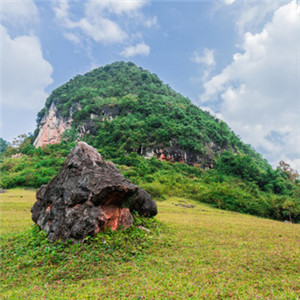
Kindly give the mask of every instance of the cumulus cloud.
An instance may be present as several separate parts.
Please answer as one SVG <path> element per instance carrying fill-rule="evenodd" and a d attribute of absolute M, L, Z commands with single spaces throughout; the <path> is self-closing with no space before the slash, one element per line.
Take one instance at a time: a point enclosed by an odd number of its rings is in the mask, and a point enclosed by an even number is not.
<path fill-rule="evenodd" d="M 81 40 L 81 34 L 85 35 L 97 42 L 101 42 L 105 44 L 122 42 L 127 36 L 126 32 L 121 29 L 118 24 L 103 16 L 103 10 L 106 8 L 110 10 L 114 6 L 109 6 L 107 2 L 94 2 L 90 1 L 86 3 L 84 17 L 78 20 L 74 21 L 71 19 L 69 0 L 58 0 L 54 7 L 54 11 L 57 19 L 66 30 L 63 35 L 69 40 L 75 43 L 79 43 Z M 119 8 L 118 12 L 125 11 L 126 6 L 123 5 L 123 9 Z M 127 11 L 131 11 L 130 10 L 127 6 Z"/>
<path fill-rule="evenodd" d="M 118 24 L 106 18 L 96 18 L 94 19 L 84 18 L 79 21 L 77 25 L 82 31 L 84 33 L 95 41 L 105 43 L 116 43 L 121 42 L 127 37 L 127 33 L 120 28 Z"/>
<path fill-rule="evenodd" d="M 239 34 L 243 35 L 246 31 L 259 31 L 264 24 L 266 19 L 270 16 L 280 7 L 290 2 L 290 0 L 271 1 L 267 0 L 262 0 L 258 1 L 256 0 L 238 1 L 234 0 L 224 0 L 225 5 L 230 5 L 231 12 L 236 20 L 236 27 L 239 33 Z"/>
<path fill-rule="evenodd" d="M 197 51 L 194 51 L 193 56 L 192 54 L 191 60 L 197 64 L 200 65 L 200 72 L 202 72 L 202 74 L 201 78 L 191 78 L 191 80 L 195 83 L 202 84 L 207 81 L 208 78 L 210 78 L 210 75 L 213 70 L 215 65 L 214 50 L 210 49 L 204 48 L 203 53 L 201 56 Z"/>
<path fill-rule="evenodd" d="M 53 69 L 50 63 L 44 59 L 40 42 L 36 36 L 32 35 L 24 35 L 13 38 L 9 35 L 5 27 L 0 26 L 2 46 L 2 72 L 1 85 L 3 104 L 13 107 L 22 107 L 34 110 L 40 109 L 44 103 L 48 95 L 45 91 L 46 87 L 53 82 L 52 75 Z"/>
<path fill-rule="evenodd" d="M 206 48 L 203 51 L 203 55 L 199 55 L 199 54 L 196 50 L 193 54 L 192 61 L 193 61 L 199 64 L 203 64 L 209 66 L 213 66 L 215 65 L 214 52 L 213 50 L 210 50 Z"/>
<path fill-rule="evenodd" d="M 224 0 L 225 4 L 229 5 L 233 4 L 236 0 Z"/>
<path fill-rule="evenodd" d="M 87 37 L 104 44 L 121 43 L 128 39 L 129 33 L 120 24 L 117 20 L 125 17 L 127 21 L 133 19 L 141 20 L 143 17 L 140 12 L 141 8 L 150 2 L 146 0 L 134 1 L 89 1 L 84 4 L 83 15 L 80 19 L 73 20 L 70 11 L 71 8 L 68 0 L 55 0 L 54 10 L 56 17 L 65 30 L 64 36 L 71 41 L 78 43 L 83 37 Z M 152 19 L 145 19 L 142 24 L 147 27 L 153 26 L 156 22 L 156 18 Z"/>
<path fill-rule="evenodd" d="M 11 2 L 7 1 L 1 1 L 1 5 L 0 8 L 1 12 L 2 20 L 4 23 L 8 23 L 10 26 L 15 25 L 27 25 L 34 22 L 38 22 L 39 16 L 38 10 L 33 0 L 28 0 L 26 1 L 20 1 L 16 2 L 12 1 Z"/>
<path fill-rule="evenodd" d="M 139 55 L 146 56 L 148 56 L 150 53 L 150 48 L 147 44 L 143 43 L 141 43 L 134 46 L 130 46 L 124 49 L 121 53 L 121 55 L 127 58 Z"/>
<path fill-rule="evenodd" d="M 249 32 L 245 33 L 241 47 L 241 51 L 235 54 L 231 63 L 219 74 L 213 77 L 204 84 L 205 91 L 200 97 L 200 102 L 209 106 L 213 104 L 226 122 L 242 137 L 244 141 L 254 146 L 262 152 L 274 166 L 281 160 L 287 160 L 294 166 L 299 162 L 300 154 L 300 106 L 299 63 L 297 67 L 297 57 L 299 57 L 300 44 L 299 33 L 299 6 L 294 0 L 276 10 L 270 22 L 266 24 L 262 30 L 255 34 Z M 300 170 L 300 166 L 298 164 L 296 169 Z"/>

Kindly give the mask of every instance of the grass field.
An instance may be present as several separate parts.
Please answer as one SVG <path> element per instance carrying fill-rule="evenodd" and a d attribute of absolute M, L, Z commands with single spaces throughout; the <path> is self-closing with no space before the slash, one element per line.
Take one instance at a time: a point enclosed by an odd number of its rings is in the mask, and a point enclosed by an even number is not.
<path fill-rule="evenodd" d="M 151 235 L 135 227 L 123 232 L 108 232 L 82 244 L 64 244 L 58 243 L 51 244 L 45 239 L 45 234 L 32 225 L 30 210 L 35 198 L 34 191 L 15 189 L 0 195 L 1 224 L 1 299 L 181 299 L 299 299 L 300 291 L 300 225 L 280 222 L 214 209 L 206 205 L 180 198 L 170 198 L 162 202 L 158 202 L 159 213 L 156 218 L 159 222 L 136 219 L 135 224 L 140 224 L 151 229 Z"/>

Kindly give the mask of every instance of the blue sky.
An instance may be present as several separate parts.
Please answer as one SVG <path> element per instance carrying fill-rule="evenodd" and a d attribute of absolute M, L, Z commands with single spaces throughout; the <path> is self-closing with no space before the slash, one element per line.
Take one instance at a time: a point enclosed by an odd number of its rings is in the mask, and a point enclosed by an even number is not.
<path fill-rule="evenodd" d="M 36 114 L 43 106 L 47 97 L 52 90 L 78 74 L 82 74 L 94 68 L 116 61 L 132 61 L 138 65 L 156 74 L 177 91 L 188 97 L 197 105 L 226 121 L 233 130 L 262 154 L 275 167 L 281 159 L 300 170 L 300 24 L 299 5 L 296 1 L 238 0 L 184 1 L 95 1 L 64 0 L 44 1 L 24 0 L 15 1 L 1 0 L 1 67 L 2 115 L 1 136 L 10 142 L 17 135 L 34 131 Z"/>

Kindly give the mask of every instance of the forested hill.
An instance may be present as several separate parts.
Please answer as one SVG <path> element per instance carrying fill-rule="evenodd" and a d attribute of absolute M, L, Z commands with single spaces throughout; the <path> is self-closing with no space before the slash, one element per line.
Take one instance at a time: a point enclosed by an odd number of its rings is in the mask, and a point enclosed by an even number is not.
<path fill-rule="evenodd" d="M 71 120 L 72 129 L 64 134 L 74 139 L 79 134 L 94 146 L 99 147 L 110 146 L 130 152 L 134 151 L 144 155 L 155 155 L 164 159 L 186 162 L 190 164 L 199 164 L 204 167 L 213 167 L 216 156 L 226 150 L 251 156 L 256 162 L 265 167 L 267 163 L 250 146 L 243 144 L 224 122 L 219 120 L 192 104 L 190 100 L 177 93 L 159 79 L 157 75 L 153 74 L 129 62 L 118 62 L 96 69 L 84 75 L 78 75 L 65 84 L 54 90 L 46 102 L 45 107 L 38 114 L 37 122 L 39 126 L 42 119 L 46 117 L 51 105 L 55 105 L 57 117 L 67 120 Z"/>
<path fill-rule="evenodd" d="M 217 119 L 192 104 L 190 100 L 177 93 L 164 83 L 155 75 L 136 66 L 132 63 L 117 62 L 92 71 L 82 76 L 77 76 L 65 84 L 54 90 L 47 100 L 45 107 L 37 116 L 38 127 L 33 137 L 22 136 L 17 146 L 9 146 L 0 156 L 0 188 L 9 188 L 22 186 L 37 187 L 50 181 L 59 171 L 68 153 L 78 139 L 84 140 L 98 149 L 105 158 L 112 160 L 126 177 L 146 190 L 156 199 L 163 199 L 170 196 L 180 196 L 208 203 L 219 208 L 237 211 L 275 219 L 300 222 L 300 187 L 298 174 L 282 161 L 278 169 L 273 169 L 263 158 L 248 145 L 243 144 L 224 122 Z"/>

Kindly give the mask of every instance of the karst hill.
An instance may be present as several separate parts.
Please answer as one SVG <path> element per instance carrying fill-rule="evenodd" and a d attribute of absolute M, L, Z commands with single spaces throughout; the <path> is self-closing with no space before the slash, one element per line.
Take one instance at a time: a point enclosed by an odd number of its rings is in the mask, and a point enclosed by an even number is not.
<path fill-rule="evenodd" d="M 283 164 L 274 170 L 266 160 L 249 145 L 244 144 L 225 122 L 221 121 L 196 106 L 187 98 L 181 95 L 162 82 L 157 76 L 129 62 L 116 62 L 75 77 L 52 92 L 46 101 L 45 106 L 37 115 L 37 128 L 34 135 L 24 140 L 18 148 L 10 148 L 2 155 L 0 165 L 1 176 L 0 187 L 4 189 L 23 186 L 39 188 L 42 184 L 48 184 L 59 171 L 68 154 L 78 141 L 84 141 L 98 150 L 105 160 L 112 160 L 126 178 L 148 192 L 155 199 L 165 199 L 171 196 L 179 196 L 207 203 L 219 208 L 292 222 L 300 222 L 300 190 L 299 177 Z"/>
<path fill-rule="evenodd" d="M 84 75 L 78 75 L 65 84 L 54 90 L 46 102 L 45 106 L 38 114 L 35 146 L 39 146 L 60 141 L 62 134 L 76 138 L 83 138 L 95 146 L 100 147 L 107 146 L 121 148 L 128 152 L 136 152 L 147 157 L 156 156 L 163 160 L 182 162 L 192 165 L 197 164 L 205 168 L 212 168 L 217 155 L 226 150 L 249 154 L 264 163 L 257 153 L 248 146 L 242 143 L 224 122 L 219 120 L 192 104 L 190 100 L 177 93 L 161 81 L 158 76 L 140 68 L 130 62 L 117 62 L 94 70 Z"/>

